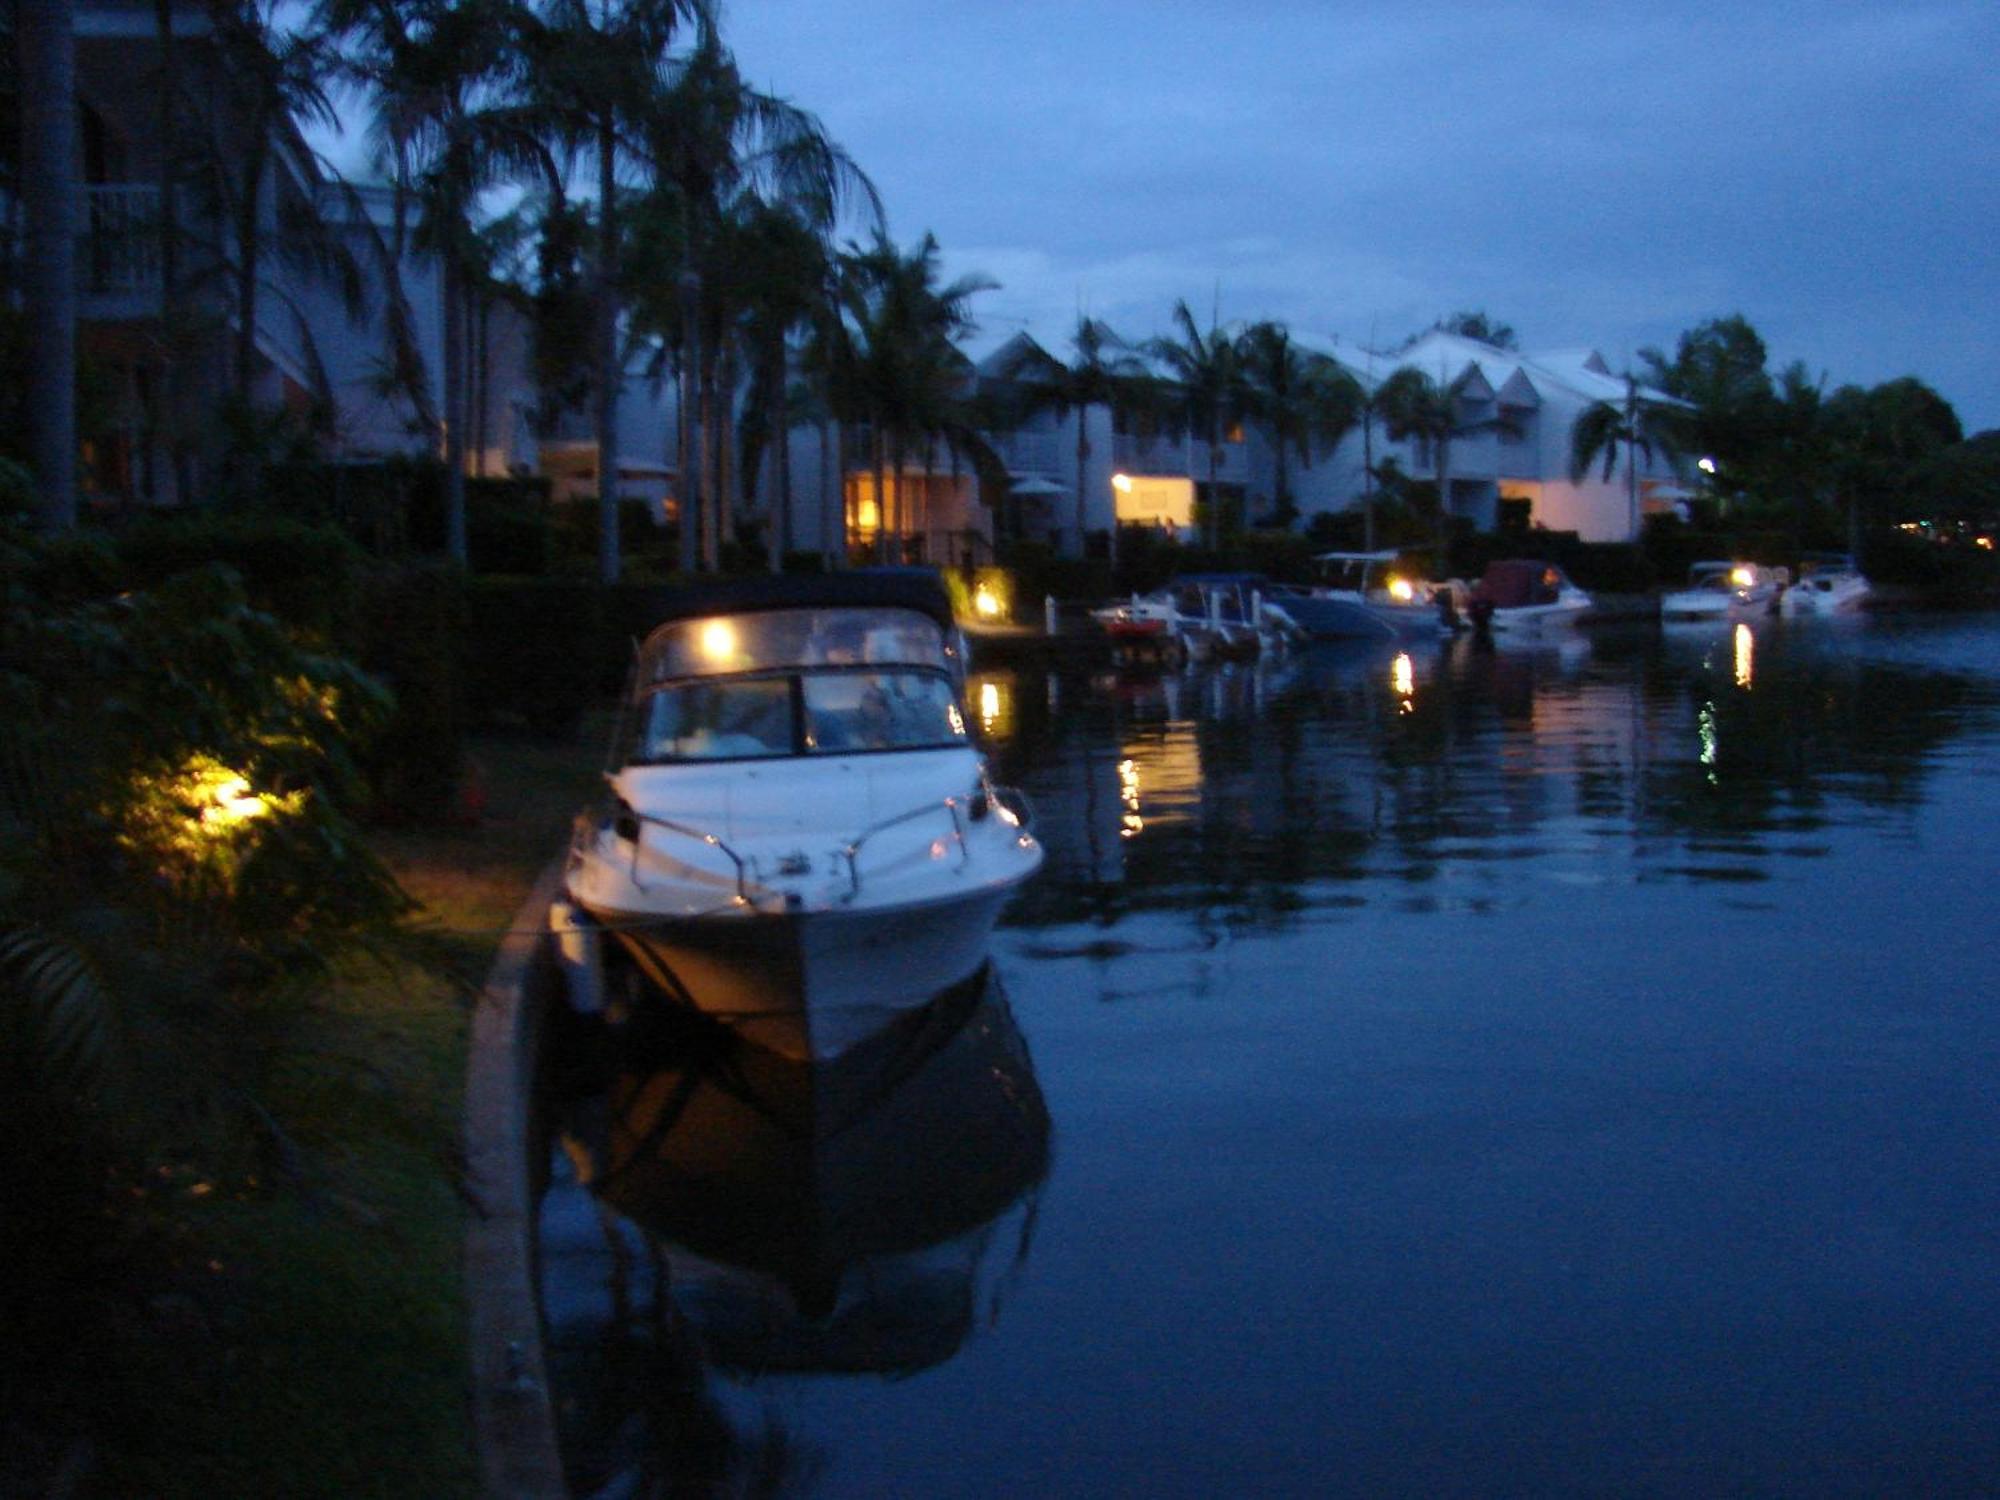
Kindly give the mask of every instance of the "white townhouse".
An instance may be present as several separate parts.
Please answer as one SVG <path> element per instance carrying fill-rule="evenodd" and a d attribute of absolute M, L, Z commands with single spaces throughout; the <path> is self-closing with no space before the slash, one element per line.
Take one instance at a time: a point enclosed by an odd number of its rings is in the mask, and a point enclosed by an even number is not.
<path fill-rule="evenodd" d="M 1637 475 L 1629 474 L 1622 444 L 1607 480 L 1601 456 L 1580 479 L 1571 476 L 1572 437 L 1578 417 L 1599 402 L 1624 410 L 1629 386 L 1594 349 L 1521 353 L 1434 328 L 1394 354 L 1372 356 L 1361 349 L 1294 335 L 1300 346 L 1333 357 L 1371 392 L 1399 369 L 1415 369 L 1455 394 L 1461 426 L 1447 447 L 1448 511 L 1487 532 L 1500 526 L 1504 507 L 1516 508 L 1513 521 L 1551 530 L 1576 532 L 1585 542 L 1631 541 L 1647 516 L 1672 510 L 1687 494 L 1676 462 L 1657 452 L 1637 455 Z M 1291 484 L 1303 513 L 1337 510 L 1357 503 L 1364 491 L 1364 436 L 1357 430 L 1327 459 L 1306 468 L 1292 463 Z M 1373 436 L 1375 463 L 1392 458 L 1406 476 L 1436 482 L 1440 455 L 1419 440 L 1394 441 L 1378 426 Z M 1638 385 L 1636 399 L 1653 404 L 1678 404 L 1662 392 Z M 1268 466 L 1259 479 L 1271 486 Z"/>
<path fill-rule="evenodd" d="M 1356 346 L 1293 334 L 1299 347 L 1333 358 L 1370 391 L 1400 368 L 1415 368 L 1455 393 L 1461 426 L 1445 453 L 1450 512 L 1490 531 L 1503 521 L 1577 533 L 1587 541 L 1627 541 L 1647 516 L 1670 509 L 1687 494 L 1676 466 L 1662 454 L 1640 455 L 1636 484 L 1629 483 L 1622 447 L 1607 480 L 1600 460 L 1580 479 L 1570 477 L 1572 434 L 1577 418 L 1598 401 L 1624 407 L 1628 386 L 1595 351 L 1584 349 L 1526 355 L 1434 329 L 1393 354 L 1370 354 Z M 1077 551 L 1079 516 L 1084 534 L 1104 533 L 1112 523 L 1190 528 L 1196 500 L 1213 477 L 1219 494 L 1254 520 L 1275 508 L 1278 470 L 1271 444 L 1252 422 L 1231 424 L 1212 453 L 1202 437 L 1150 428 L 1137 416 L 1097 406 L 1080 413 L 1043 413 L 1015 430 L 992 435 L 1009 475 L 1005 491 L 988 499 L 1004 528 Z M 1420 440 L 1392 440 L 1378 419 L 1369 438 L 1357 428 L 1332 452 L 1305 464 L 1291 455 L 1287 481 L 1303 518 L 1357 506 L 1367 491 L 1366 456 L 1371 446 L 1377 468 L 1391 461 L 1409 478 L 1437 481 L 1440 455 Z M 977 363 L 983 380 L 998 381 L 1033 348 L 1062 363 L 1065 345 L 1016 333 Z M 1639 386 L 1638 399 L 1668 404 L 1665 394 Z"/>
<path fill-rule="evenodd" d="M 214 186 L 238 192 L 259 125 L 235 88 L 207 6 L 197 0 L 76 0 L 74 13 L 80 192 L 77 265 L 79 350 L 106 378 L 110 431 L 85 447 L 85 493 L 140 504 L 174 504 L 204 493 L 222 394 L 232 387 L 241 334 L 238 289 L 241 241 L 235 204 L 216 202 Z M 398 227 L 390 189 L 342 189 L 327 179 L 308 144 L 288 119 L 265 126 L 264 165 L 252 214 L 260 242 L 251 348 L 251 394 L 257 405 L 330 417 L 320 450 L 329 458 L 360 460 L 441 450 L 442 278 L 436 259 L 413 248 L 414 218 Z M 505 302 L 475 299 L 469 309 L 467 471 L 494 474 L 531 472 L 539 467 L 526 319 Z M 311 254 L 281 254 L 279 242 L 313 219 L 326 225 L 360 272 L 361 297 L 351 305 L 332 274 L 310 268 Z M 169 56 L 178 82 L 183 149 L 199 137 L 222 170 L 208 179 L 167 162 L 161 86 Z M 177 295 L 170 306 L 163 225 L 169 186 L 174 197 Z"/>

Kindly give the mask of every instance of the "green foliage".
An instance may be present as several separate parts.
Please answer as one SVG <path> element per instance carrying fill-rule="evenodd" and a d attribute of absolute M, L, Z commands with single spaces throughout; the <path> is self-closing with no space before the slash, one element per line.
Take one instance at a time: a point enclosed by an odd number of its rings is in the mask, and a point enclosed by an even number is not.
<path fill-rule="evenodd" d="M 205 511 L 147 520 L 117 533 L 116 547 L 127 587 L 148 589 L 212 563 L 224 564 L 237 574 L 250 607 L 270 614 L 319 642 L 339 640 L 347 625 L 355 578 L 364 554 L 339 530 L 262 510 L 249 512 Z"/>
<path fill-rule="evenodd" d="M 462 658 L 466 617 L 463 579 L 447 565 L 407 563 L 375 570 L 365 580 L 356 606 L 361 623 L 354 638 L 357 658 L 392 693 L 394 708 L 368 746 L 365 758 L 377 811 L 401 818 L 438 818 L 450 808 L 464 770 L 464 744 L 468 722 Z"/>
<path fill-rule="evenodd" d="M 35 499 L 32 473 L 24 464 L 10 458 L 0 457 L 0 519 L 26 517 L 34 511 Z"/>
<path fill-rule="evenodd" d="M 607 623 L 606 591 L 594 583 L 577 580 L 478 579 L 467 586 L 466 679 L 470 717 L 484 727 L 525 727 L 539 734 L 553 735 L 572 730 L 586 709 L 607 701 L 622 687 L 630 650 Z"/>
<path fill-rule="evenodd" d="M 581 577 L 595 574 L 600 517 L 597 499 L 590 499 L 556 503 L 552 515 L 556 571 Z M 677 562 L 670 545 L 677 534 L 655 522 L 651 505 L 643 500 L 621 499 L 618 510 L 620 556 L 638 573 L 670 571 Z"/>
<path fill-rule="evenodd" d="M 1517 351 L 1519 347 L 1517 336 L 1512 326 L 1490 318 L 1484 309 L 1460 311 L 1439 319 L 1435 325 L 1440 330 L 1488 344 L 1504 350 Z"/>

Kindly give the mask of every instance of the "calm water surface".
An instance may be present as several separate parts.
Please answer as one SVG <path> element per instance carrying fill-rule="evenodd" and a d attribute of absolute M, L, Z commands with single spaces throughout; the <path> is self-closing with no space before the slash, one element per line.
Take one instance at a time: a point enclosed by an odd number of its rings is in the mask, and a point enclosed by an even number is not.
<path fill-rule="evenodd" d="M 662 1025 L 626 1051 L 624 1079 L 570 1059 L 543 1234 L 551 1334 L 573 1477 L 582 1493 L 636 1494 L 661 1473 L 703 1491 L 841 1496 L 1964 1493 L 2000 1491 L 2000 1003 L 1993 977 L 2000 839 L 2000 619 L 1962 616 L 1573 636 L 1551 646 L 1293 658 L 1189 675 L 975 676 L 971 694 L 1001 771 L 1033 797 L 1049 863 L 995 938 L 993 971 L 830 1074 L 785 1070 L 699 1030 Z"/>

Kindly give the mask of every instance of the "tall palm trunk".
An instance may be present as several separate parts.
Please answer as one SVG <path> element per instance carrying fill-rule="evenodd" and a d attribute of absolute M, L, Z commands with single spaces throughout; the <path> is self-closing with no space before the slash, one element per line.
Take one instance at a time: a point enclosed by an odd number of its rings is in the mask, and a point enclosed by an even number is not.
<path fill-rule="evenodd" d="M 475 303 L 475 356 L 472 369 L 473 383 L 472 409 L 473 413 L 474 472 L 483 479 L 489 472 L 491 385 L 491 317 L 492 301 L 490 295 L 479 295 Z"/>
<path fill-rule="evenodd" d="M 1082 560 L 1087 554 L 1087 531 L 1086 484 L 1087 462 L 1091 452 L 1087 432 L 1088 406 L 1079 403 L 1076 408 L 1077 427 L 1075 520 L 1077 557 Z M 1115 536 L 1116 523 L 1114 503 L 1113 531 Z"/>
<path fill-rule="evenodd" d="M 719 480 L 723 458 L 717 423 L 716 383 L 717 353 L 712 339 L 704 342 L 702 360 L 698 375 L 697 420 L 700 437 L 700 478 L 701 506 L 704 518 L 704 565 L 711 571 L 720 571 L 720 548 L 724 539 L 723 525 L 724 501 Z"/>
<path fill-rule="evenodd" d="M 679 519 L 679 563 L 682 573 L 695 573 L 702 557 L 700 512 L 693 424 L 695 403 L 695 365 L 699 341 L 697 313 L 700 281 L 692 271 L 684 268 L 679 279 L 681 349 L 679 353 L 676 434 L 676 479 Z"/>
<path fill-rule="evenodd" d="M 829 571 L 848 560 L 846 529 L 846 494 L 835 494 L 834 478 L 838 477 L 842 491 L 846 490 L 848 467 L 842 461 L 842 449 L 846 444 L 846 429 L 829 417 L 820 419 L 820 559 Z M 834 517 L 840 513 L 840 553 L 834 555 Z"/>
<path fill-rule="evenodd" d="M 261 128 L 253 128 L 245 145 L 236 214 L 236 309 L 238 320 L 234 361 L 234 394 L 247 408 L 252 401 L 257 357 L 257 329 L 261 243 L 260 215 L 268 151 L 267 136 Z"/>
<path fill-rule="evenodd" d="M 159 69 L 157 125 L 159 144 L 159 255 L 161 271 L 162 322 L 166 331 L 158 372 L 156 442 L 163 433 L 173 475 L 174 500 L 183 506 L 191 501 L 193 483 L 191 454 L 182 428 L 179 360 L 183 323 L 180 294 L 180 233 L 178 207 L 178 53 L 173 30 L 173 0 L 155 0 L 155 21 L 159 44 Z"/>
<path fill-rule="evenodd" d="M 777 534 L 771 562 L 773 571 L 782 571 L 785 558 L 795 546 L 794 505 L 790 443 L 791 430 L 788 389 L 782 344 L 778 353 L 774 375 L 776 395 L 774 417 L 777 494 Z"/>
<path fill-rule="evenodd" d="M 717 439 L 716 486 L 719 536 L 727 541 L 737 535 L 741 497 L 739 492 L 736 433 L 732 415 L 737 384 L 737 353 L 734 339 L 723 339 L 716 386 L 712 394 L 711 416 Z"/>
<path fill-rule="evenodd" d="M 469 560 L 464 475 L 464 362 L 466 353 L 463 255 L 458 236 L 459 220 L 455 204 L 444 205 L 443 243 L 441 248 L 442 310 L 442 422 L 447 555 L 454 564 L 464 567 Z M 605 582 L 616 581 L 615 553 Z"/>
<path fill-rule="evenodd" d="M 79 194 L 75 170 L 75 92 L 73 7 L 67 0 L 18 6 L 16 26 L 22 97 L 22 174 L 27 224 L 26 288 L 33 354 L 28 375 L 28 398 L 40 520 L 50 530 L 71 530 L 77 522 L 75 379 L 76 307 L 75 240 Z"/>
<path fill-rule="evenodd" d="M 615 207 L 617 145 L 613 119 L 607 114 L 600 118 L 597 141 L 599 208 L 599 227 L 596 284 L 595 362 L 597 367 L 595 418 L 599 479 L 599 570 L 602 583 L 616 583 L 621 571 L 618 496 L 620 457 L 618 449 L 617 410 L 623 375 L 618 368 L 616 286 L 617 231 Z"/>
<path fill-rule="evenodd" d="M 1221 436 L 1219 420 L 1210 424 L 1208 447 L 1209 498 L 1208 513 L 1208 546 L 1211 551 L 1219 549 L 1222 529 L 1221 500 L 1219 485 L 1219 474 L 1221 461 L 1220 442 Z"/>
<path fill-rule="evenodd" d="M 1628 496 L 1628 540 L 1637 541 L 1639 536 L 1639 510 L 1636 453 L 1638 429 L 1637 420 L 1636 382 L 1628 376 L 1625 415 L 1627 484 Z"/>

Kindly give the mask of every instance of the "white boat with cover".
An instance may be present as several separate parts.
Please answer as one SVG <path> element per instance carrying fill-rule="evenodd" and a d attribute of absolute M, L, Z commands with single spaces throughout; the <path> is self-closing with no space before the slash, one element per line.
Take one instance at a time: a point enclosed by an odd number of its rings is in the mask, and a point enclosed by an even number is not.
<path fill-rule="evenodd" d="M 1469 613 L 1476 627 L 1498 633 L 1536 634 L 1577 623 L 1595 607 L 1591 594 L 1575 584 L 1559 566 L 1540 559 L 1511 559 L 1491 561 L 1470 591 Z"/>
<path fill-rule="evenodd" d="M 1698 562 L 1692 566 L 1687 587 L 1663 595 L 1659 606 L 1664 621 L 1740 620 L 1773 613 L 1786 583 L 1784 572 L 1753 563 L 1729 561 Z"/>
<path fill-rule="evenodd" d="M 1018 796 L 992 787 L 961 702 L 962 645 L 937 575 L 914 569 L 832 575 L 737 580 L 675 591 L 663 601 L 660 624 L 641 646 L 602 814 L 580 822 L 566 873 L 569 902 L 615 940 L 653 987 L 735 1025 L 749 1040 L 787 1057 L 833 1057 L 977 969 L 1002 906 L 1043 861 Z"/>
<path fill-rule="evenodd" d="M 1862 609 L 1871 589 L 1852 557 L 1845 554 L 1809 554 L 1802 560 L 1800 577 L 1782 593 L 1779 603 L 1780 613 L 1787 618 L 1851 613 Z"/>

